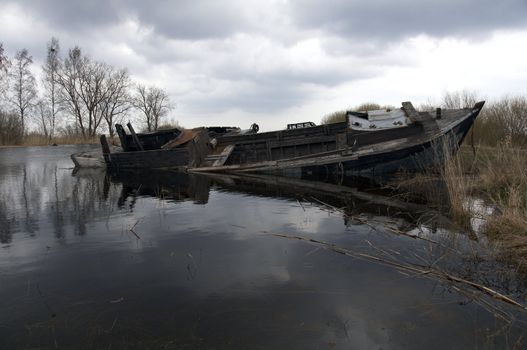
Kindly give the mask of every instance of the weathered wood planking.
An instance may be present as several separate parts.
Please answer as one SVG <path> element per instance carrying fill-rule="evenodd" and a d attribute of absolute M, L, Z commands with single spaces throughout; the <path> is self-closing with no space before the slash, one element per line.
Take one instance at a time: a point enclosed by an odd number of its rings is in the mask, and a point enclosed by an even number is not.
<path fill-rule="evenodd" d="M 460 144 L 480 111 L 483 104 L 478 104 L 473 108 L 442 111 L 442 118 L 438 120 L 429 112 L 417 112 L 410 103 L 404 103 L 405 112 L 412 122 L 409 126 L 390 129 L 368 130 L 354 130 L 347 127 L 347 122 L 310 128 L 269 132 L 256 135 L 242 135 L 219 138 L 218 143 L 224 145 L 235 145 L 234 150 L 223 166 L 191 169 L 197 171 L 255 172 L 286 175 L 318 171 L 369 175 L 391 173 L 401 168 L 413 171 L 437 163 L 443 150 L 438 150 L 434 143 L 447 137 L 449 147 L 448 152 L 454 152 Z"/>
<path fill-rule="evenodd" d="M 139 151 L 119 152 L 113 153 L 108 157 L 105 156 L 107 167 L 118 169 L 131 169 L 150 168 L 154 169 L 163 168 L 172 168 L 197 167 L 201 165 L 205 158 L 210 152 L 208 132 L 204 129 L 200 129 L 194 138 L 180 147 L 171 149 L 159 149 Z M 104 151 L 105 147 L 104 144 L 105 138 L 101 137 L 101 143 Z"/>
<path fill-rule="evenodd" d="M 427 112 L 420 113 L 415 110 L 411 102 L 403 102 L 402 105 L 405 113 L 412 122 L 417 124 L 422 125 L 426 135 L 430 136 L 438 132 L 439 128 L 435 119 Z"/>
<path fill-rule="evenodd" d="M 212 165 L 214 167 L 223 166 L 235 147 L 235 145 L 228 145 L 222 152 Z"/>

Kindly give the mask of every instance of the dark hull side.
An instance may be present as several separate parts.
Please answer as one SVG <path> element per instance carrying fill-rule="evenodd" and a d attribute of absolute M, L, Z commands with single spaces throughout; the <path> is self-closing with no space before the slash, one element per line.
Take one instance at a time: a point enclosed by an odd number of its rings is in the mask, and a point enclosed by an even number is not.
<path fill-rule="evenodd" d="M 172 148 L 138 151 L 128 151 L 111 153 L 104 135 L 101 136 L 101 144 L 104 158 L 107 168 L 115 170 L 138 169 L 173 169 L 184 170 L 188 167 L 199 167 L 208 153 L 210 153 L 209 138 L 206 130 L 203 129 L 196 132 L 191 139 L 182 144 Z"/>
<path fill-rule="evenodd" d="M 484 100 L 475 104 L 472 108 L 452 109 L 441 112 L 417 112 L 409 102 L 404 102 L 402 108 L 411 123 L 404 127 L 375 130 L 370 124 L 370 130 L 358 130 L 348 126 L 350 121 L 295 130 L 287 130 L 244 136 L 232 136 L 219 138 L 219 149 L 224 151 L 227 146 L 233 147 L 223 165 L 206 163 L 202 168 L 190 168 L 189 171 L 202 172 L 253 173 L 279 175 L 293 177 L 303 177 L 310 174 L 367 177 L 376 177 L 402 171 L 414 172 L 441 165 L 446 154 L 452 154 L 458 149 L 484 104 Z"/>
<path fill-rule="evenodd" d="M 378 154 L 367 155 L 353 160 L 341 162 L 338 161 L 320 166 L 307 166 L 296 169 L 284 169 L 278 172 L 282 175 L 299 175 L 303 176 L 333 174 L 345 176 L 370 177 L 374 177 L 394 173 L 400 171 L 415 172 L 437 167 L 442 165 L 446 155 L 453 155 L 458 149 L 473 124 L 476 114 L 464 120 L 440 138 L 418 145 L 408 147 L 392 151 L 388 151 Z"/>
<path fill-rule="evenodd" d="M 188 150 L 185 148 L 180 149 L 168 150 L 152 150 L 146 151 L 124 152 L 113 153 L 105 155 L 105 161 L 108 168 L 117 170 L 122 169 L 139 169 L 143 168 L 153 169 L 174 168 L 187 166 L 190 159 Z"/>
<path fill-rule="evenodd" d="M 413 135 L 409 134 L 405 137 L 394 138 L 384 131 L 364 135 L 370 138 L 375 136 L 377 140 L 369 140 L 369 144 L 364 143 L 364 138 L 358 143 L 360 147 L 355 148 L 356 142 L 349 143 L 349 139 L 357 139 L 356 133 L 348 137 L 348 145 L 330 152 L 316 153 L 306 157 L 283 159 L 272 161 L 241 164 L 216 168 L 210 167 L 201 171 L 256 173 L 278 175 L 298 178 L 315 177 L 319 178 L 328 175 L 343 177 L 360 177 L 369 178 L 387 175 L 401 171 L 412 172 L 425 170 L 433 167 L 437 168 L 444 164 L 445 156 L 456 152 L 480 111 L 484 102 L 478 104 L 471 110 L 460 110 L 446 121 L 442 120 L 428 130 L 414 129 Z M 308 142 L 313 139 L 306 139 Z M 333 139 L 338 139 L 338 135 Z"/>
<path fill-rule="evenodd" d="M 172 140 L 176 138 L 181 134 L 181 130 L 174 128 L 176 129 L 171 129 L 148 133 L 137 133 L 136 135 L 144 150 L 155 150 L 160 149 L 163 145 Z M 116 131 L 119 137 L 123 150 L 127 152 L 132 151 L 138 151 L 140 150 L 134 140 L 132 135 L 126 133 L 123 128 L 120 124 L 116 124 Z"/>

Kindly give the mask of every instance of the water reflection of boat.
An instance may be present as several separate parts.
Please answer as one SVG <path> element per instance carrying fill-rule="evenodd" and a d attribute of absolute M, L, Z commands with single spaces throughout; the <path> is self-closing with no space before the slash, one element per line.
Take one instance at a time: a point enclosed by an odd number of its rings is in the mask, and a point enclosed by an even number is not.
<path fill-rule="evenodd" d="M 411 223 L 419 222 L 425 219 L 430 224 L 435 227 L 446 227 L 451 228 L 456 226 L 449 218 L 425 205 L 400 200 L 386 193 L 380 193 L 378 188 L 371 187 L 351 187 L 329 182 L 308 180 L 296 178 L 268 175 L 252 174 L 215 174 L 206 174 L 212 180 L 214 184 L 228 191 L 252 194 L 260 196 L 283 197 L 303 201 L 307 201 L 319 205 L 342 209 L 348 218 L 358 214 L 369 213 L 389 218 L 400 217 Z M 362 182 L 363 186 L 367 186 L 366 182 Z"/>
<path fill-rule="evenodd" d="M 121 184 L 122 188 L 118 203 L 121 207 L 129 197 L 134 201 L 137 197 L 144 196 L 150 196 L 172 201 L 182 201 L 191 200 L 196 204 L 204 204 L 208 202 L 210 183 L 210 179 L 200 176 L 190 176 L 184 173 L 160 170 L 162 171 L 107 171 L 106 178 L 107 183 L 117 184 Z"/>
<path fill-rule="evenodd" d="M 215 187 L 225 192 L 240 193 L 273 198 L 279 197 L 294 201 L 310 202 L 317 206 L 329 206 L 342 209 L 345 214 L 345 222 L 350 217 L 355 217 L 359 214 L 369 214 L 390 218 L 401 218 L 410 226 L 422 221 L 426 216 L 426 221 L 437 227 L 453 227 L 452 221 L 439 212 L 435 211 L 424 205 L 399 200 L 370 186 L 369 188 L 345 186 L 328 182 L 299 179 L 268 175 L 250 174 L 189 174 L 165 170 L 137 171 L 117 171 L 81 169 L 75 172 L 75 176 L 101 184 L 96 187 L 105 187 L 100 195 L 106 200 L 114 201 L 120 209 L 128 205 L 132 209 L 139 198 L 152 197 L 162 200 L 181 202 L 186 201 L 191 201 L 196 204 L 204 204 L 208 202 L 210 188 Z"/>

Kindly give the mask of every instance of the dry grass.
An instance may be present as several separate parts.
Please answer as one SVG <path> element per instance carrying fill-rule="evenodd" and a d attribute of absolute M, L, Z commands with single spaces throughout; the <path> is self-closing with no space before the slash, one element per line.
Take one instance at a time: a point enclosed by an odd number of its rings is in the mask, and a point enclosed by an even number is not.
<path fill-rule="evenodd" d="M 470 219 L 476 215 L 470 202 L 477 198 L 482 198 L 489 207 L 494 208 L 494 212 L 485 217 L 486 222 L 480 229 L 480 233 L 485 234 L 499 244 L 502 248 L 502 258 L 527 271 L 527 150 L 512 147 L 509 140 L 496 147 L 477 147 L 475 155 L 468 147 L 463 148 L 456 157 L 446 160 L 442 176 L 447 188 L 451 215 L 455 221 L 467 229 L 470 224 Z"/>
<path fill-rule="evenodd" d="M 439 207 L 449 211 L 451 217 L 462 227 L 469 231 L 472 230 L 471 219 L 482 214 L 474 203 L 476 199 L 482 199 L 489 208 L 494 208 L 493 213 L 485 216 L 485 224 L 478 229 L 480 233 L 485 234 L 499 244 L 503 249 L 503 258 L 512 258 L 515 264 L 524 265 L 527 272 L 527 150 L 513 147 L 511 141 L 506 141 L 497 147 L 479 146 L 474 148 L 474 152 L 470 146 L 463 146 L 455 157 L 447 157 L 439 174 L 435 174 L 430 172 L 406 176 L 396 181 L 397 193 L 405 192 L 410 199 L 421 198 L 430 206 Z"/>
<path fill-rule="evenodd" d="M 470 220 L 472 216 L 471 209 L 470 198 L 472 198 L 474 185 L 474 178 L 469 174 L 465 174 L 463 165 L 460 157 L 446 156 L 444 162 L 441 172 L 441 176 L 445 183 L 448 196 L 451 216 L 466 228 L 470 227 Z"/>
<path fill-rule="evenodd" d="M 510 142 L 496 148 L 494 153 L 485 156 L 486 160 L 479 170 L 478 192 L 499 209 L 499 213 L 491 217 L 487 222 L 485 229 L 486 233 L 492 236 L 509 235 L 523 237 L 524 243 L 527 246 L 527 151 L 522 149 L 514 148 L 510 147 Z"/>
<path fill-rule="evenodd" d="M 84 138 L 80 135 L 66 135 L 54 137 L 50 140 L 49 138 L 44 135 L 36 133 L 30 133 L 24 137 L 21 146 L 41 146 L 55 144 L 96 144 L 99 142 L 98 137 L 92 138 Z"/>

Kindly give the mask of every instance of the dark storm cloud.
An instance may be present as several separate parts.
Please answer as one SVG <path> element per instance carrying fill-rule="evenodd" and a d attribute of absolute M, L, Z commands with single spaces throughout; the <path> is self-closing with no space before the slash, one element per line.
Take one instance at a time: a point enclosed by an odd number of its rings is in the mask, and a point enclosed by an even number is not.
<path fill-rule="evenodd" d="M 100 30 L 106 27 L 117 24 L 124 19 L 136 19 L 143 25 L 154 29 L 155 32 L 166 37 L 178 39 L 196 39 L 226 37 L 249 24 L 240 11 L 240 3 L 235 0 L 202 1 L 170 0 L 151 1 L 131 0 L 92 0 L 88 1 L 80 0 L 69 1 L 59 0 L 32 1 L 28 0 L 20 0 L 13 3 L 30 13 L 36 18 L 44 21 L 57 29 L 72 30 Z"/>
<path fill-rule="evenodd" d="M 281 85 L 269 84 L 265 85 L 249 84 L 250 85 L 240 84 L 240 86 L 227 94 L 210 94 L 205 96 L 201 95 L 193 97 L 187 98 L 186 102 L 189 106 L 191 110 L 201 113 L 210 113 L 225 112 L 233 109 L 237 109 L 252 113 L 272 113 L 303 104 L 307 98 L 313 94 L 311 92 L 299 86 L 291 85 Z"/>
<path fill-rule="evenodd" d="M 240 11 L 239 4 L 235 1 L 228 0 L 194 1 L 180 0 L 176 1 L 163 0 L 153 3 L 146 1 L 134 1 L 131 10 L 140 22 L 144 25 L 150 26 L 158 33 L 166 37 L 178 39 L 192 39 L 215 38 L 227 37 L 239 30 L 241 31 L 250 24 Z"/>
<path fill-rule="evenodd" d="M 495 29 L 521 27 L 527 26 L 527 0 L 446 0 L 442 1 L 430 0 L 328 0 L 324 1 L 312 0 L 290 0 L 287 6 L 268 3 L 275 12 L 283 12 L 288 9 L 287 13 L 296 29 L 324 29 L 345 37 L 362 38 L 391 39 L 423 33 L 440 37 L 484 33 Z M 200 1 L 174 0 L 145 1 L 137 0 L 99 0 L 81 1 L 45 0 L 41 1 L 19 0 L 13 3 L 54 27 L 70 31 L 82 29 L 99 30 L 106 26 L 114 25 L 126 18 L 136 18 L 142 25 L 153 28 L 155 32 L 168 38 L 181 39 L 225 38 L 237 32 L 259 31 L 255 18 L 250 18 L 251 6 L 247 2 L 239 0 L 204 0 Z"/>
<path fill-rule="evenodd" d="M 73 30 L 86 29 L 96 30 L 109 24 L 117 23 L 124 14 L 121 7 L 122 1 L 92 0 L 88 1 L 78 0 L 74 1 L 54 0 L 30 1 L 32 0 L 18 0 L 16 1 L 0 1 L 0 3 L 10 3 L 18 6 L 26 13 L 30 13 L 37 20 L 46 22 L 50 26 L 55 28 L 69 31 Z"/>
<path fill-rule="evenodd" d="M 290 0 L 290 15 L 296 25 L 303 28 L 323 29 L 343 37 L 388 40 L 421 34 L 426 34 L 437 37 L 473 35 L 485 34 L 493 30 L 527 26 L 527 0 L 445 0 L 441 1 L 431 0 L 370 0 L 366 1 L 352 0 L 328 0 L 324 1 L 310 0 Z"/>

